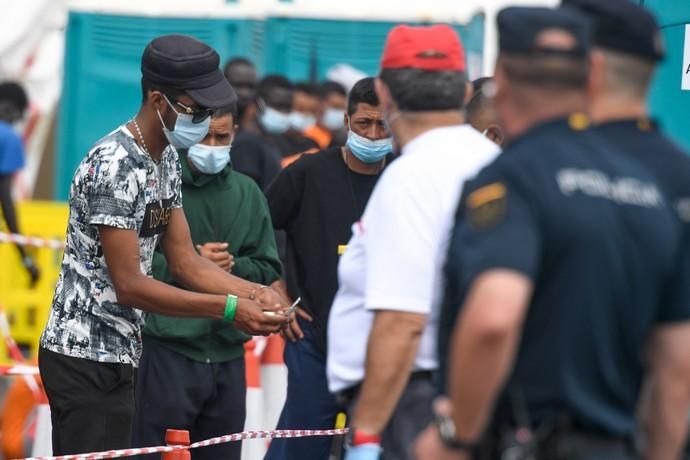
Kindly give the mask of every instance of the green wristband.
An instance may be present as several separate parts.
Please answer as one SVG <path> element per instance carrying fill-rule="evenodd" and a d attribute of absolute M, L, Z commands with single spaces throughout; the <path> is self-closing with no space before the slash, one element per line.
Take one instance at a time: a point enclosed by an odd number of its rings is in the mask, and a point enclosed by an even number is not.
<path fill-rule="evenodd" d="M 229 294 L 227 296 L 225 309 L 223 319 L 228 322 L 233 322 L 235 318 L 237 308 L 238 300 L 237 296 Z"/>

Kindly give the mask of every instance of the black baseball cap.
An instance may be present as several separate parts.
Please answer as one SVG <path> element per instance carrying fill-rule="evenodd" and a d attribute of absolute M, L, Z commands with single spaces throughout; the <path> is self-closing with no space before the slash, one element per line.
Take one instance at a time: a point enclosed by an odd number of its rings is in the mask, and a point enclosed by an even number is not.
<path fill-rule="evenodd" d="M 562 0 L 563 7 L 576 9 L 586 14 L 592 19 L 594 27 L 594 35 L 593 40 L 595 45 L 615 51 L 633 55 L 652 61 L 658 61 L 664 58 L 664 47 L 662 37 L 657 23 L 654 17 L 647 9 L 628 0 Z"/>
<path fill-rule="evenodd" d="M 554 55 L 584 58 L 588 55 L 590 49 L 591 35 L 590 21 L 583 14 L 571 9 L 553 9 L 542 7 L 509 7 L 498 12 L 497 23 L 499 38 L 499 52 L 526 56 L 547 55 Z M 558 42 L 546 40 L 541 40 L 542 34 L 551 31 L 561 32 L 567 40 Z"/>
<path fill-rule="evenodd" d="M 229 106 L 237 102 L 237 97 L 232 87 L 219 68 L 220 60 L 218 53 L 202 41 L 190 36 L 175 34 L 156 37 L 145 48 L 141 62 L 141 69 L 143 77 L 152 83 L 182 91 L 189 95 L 197 104 L 205 108 L 215 109 Z"/>

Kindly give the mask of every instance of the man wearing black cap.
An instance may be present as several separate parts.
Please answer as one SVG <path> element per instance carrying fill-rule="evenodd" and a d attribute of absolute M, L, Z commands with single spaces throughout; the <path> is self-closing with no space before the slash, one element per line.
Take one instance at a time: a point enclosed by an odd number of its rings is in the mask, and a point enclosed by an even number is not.
<path fill-rule="evenodd" d="M 266 334 L 278 331 L 289 320 L 284 315 L 262 310 L 278 310 L 285 305 L 281 297 L 270 288 L 238 279 L 195 252 L 181 203 L 181 171 L 176 148 L 187 148 L 206 137 L 212 110 L 235 103 L 235 94 L 218 67 L 218 54 L 204 43 L 187 36 L 167 35 L 153 40 L 145 49 L 142 60 L 143 102 L 137 116 L 96 143 L 79 166 L 72 181 L 66 248 L 49 318 L 40 342 L 39 367 L 51 408 L 54 454 L 60 455 L 129 447 L 134 402 L 133 381 L 141 350 L 141 329 L 145 316 L 142 310 L 175 316 L 221 318 L 250 334 Z M 173 277 L 190 292 L 151 279 L 153 252 L 160 242 Z"/>
<path fill-rule="evenodd" d="M 508 8 L 498 13 L 499 49 L 495 78 L 497 87 L 495 106 L 508 143 L 502 155 L 466 186 L 448 253 L 440 349 L 449 345 L 449 390 L 452 400 L 452 424 L 443 424 L 443 437 L 457 458 L 481 458 L 616 459 L 634 458 L 632 442 L 637 423 L 635 413 L 647 364 L 678 370 L 675 357 L 687 355 L 672 326 L 690 319 L 690 295 L 687 282 L 679 282 L 688 275 L 683 226 L 666 200 L 655 173 L 587 128 L 585 115 L 588 66 L 589 33 L 586 19 L 574 12 L 541 8 Z M 640 351 L 652 344 L 648 363 L 643 362 Z"/>
<path fill-rule="evenodd" d="M 576 8 L 589 16 L 594 24 L 594 41 L 589 96 L 589 112 L 596 125 L 595 130 L 609 141 L 618 146 L 656 173 L 663 185 L 668 199 L 678 210 L 680 218 L 690 227 L 690 156 L 666 137 L 650 119 L 647 109 L 647 95 L 656 64 L 664 55 L 661 33 L 652 13 L 628 0 L 610 0 L 603 2 L 592 0 L 564 0 L 563 6 Z M 647 439 L 651 458 L 666 458 L 672 452 L 676 452 L 686 435 L 689 402 L 686 389 L 690 380 L 690 369 L 684 366 L 672 373 L 673 368 L 653 368 L 659 375 L 655 378 L 666 383 L 662 385 L 649 385 L 651 397 L 645 402 L 658 401 L 667 409 L 660 413 L 648 410 L 646 414 L 665 423 L 651 420 L 644 427 L 644 434 Z M 685 326 L 688 331 L 684 337 L 690 338 L 690 326 Z M 685 362 L 690 362 L 690 356 L 683 356 Z M 686 353 L 690 353 L 690 345 L 685 346 Z M 681 391 L 672 391 L 673 386 Z"/>

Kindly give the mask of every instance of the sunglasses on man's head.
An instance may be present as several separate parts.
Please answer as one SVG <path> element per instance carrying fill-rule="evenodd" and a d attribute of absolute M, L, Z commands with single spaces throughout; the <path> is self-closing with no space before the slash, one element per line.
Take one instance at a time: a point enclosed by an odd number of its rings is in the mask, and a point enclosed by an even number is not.
<path fill-rule="evenodd" d="M 182 109 L 183 113 L 187 114 L 192 116 L 192 123 L 200 123 L 210 117 L 214 111 L 213 109 L 203 108 L 194 109 L 175 99 L 164 94 L 164 97 L 174 110 L 178 113 L 174 106 L 175 105 Z"/>

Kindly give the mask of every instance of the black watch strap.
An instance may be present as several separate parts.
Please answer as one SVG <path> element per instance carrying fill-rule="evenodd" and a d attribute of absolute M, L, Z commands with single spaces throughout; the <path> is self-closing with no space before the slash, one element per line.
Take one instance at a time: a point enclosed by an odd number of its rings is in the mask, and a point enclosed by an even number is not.
<path fill-rule="evenodd" d="M 478 446 L 478 442 L 474 441 L 470 442 L 456 438 L 456 432 L 454 423 L 451 417 L 437 414 L 434 417 L 434 422 L 437 426 L 440 438 L 444 445 L 448 448 L 453 450 L 469 452 L 474 452 Z"/>

